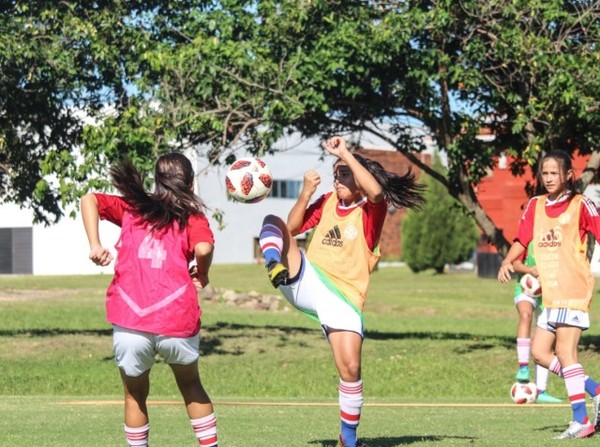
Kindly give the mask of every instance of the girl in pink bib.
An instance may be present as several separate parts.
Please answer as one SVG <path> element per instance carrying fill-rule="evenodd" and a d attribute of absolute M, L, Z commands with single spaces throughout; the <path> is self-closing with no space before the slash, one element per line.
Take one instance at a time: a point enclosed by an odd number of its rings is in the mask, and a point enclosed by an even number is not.
<path fill-rule="evenodd" d="M 198 303 L 197 290 L 208 284 L 208 273 L 212 258 L 214 239 L 203 210 L 203 203 L 193 193 L 194 173 L 191 163 L 184 155 L 172 153 L 159 157 L 155 167 L 155 190 L 151 193 L 146 192 L 140 174 L 129 161 L 124 161 L 110 169 L 112 183 L 122 196 L 95 193 L 86 195 L 81 200 L 82 217 L 90 246 L 90 259 L 97 265 L 106 266 L 113 260 L 112 253 L 101 244 L 98 225 L 99 219 L 106 219 L 122 228 L 116 248 L 117 252 L 114 277 L 107 291 L 106 303 L 107 319 L 113 326 L 113 344 L 116 360 L 120 370 L 125 396 L 125 434 L 129 446 L 147 446 L 150 428 L 146 402 L 149 392 L 149 375 L 156 354 L 160 354 L 171 367 L 184 400 L 191 424 L 199 444 L 205 447 L 217 446 L 216 419 L 211 400 L 201 384 L 198 369 L 200 320 L 201 310 Z M 195 264 L 191 271 L 189 266 L 193 260 Z"/>
<path fill-rule="evenodd" d="M 575 193 L 575 182 L 571 159 L 567 153 L 558 150 L 549 152 L 540 160 L 538 180 L 547 193 L 531 199 L 521 219 L 517 237 L 499 268 L 498 279 L 503 283 L 509 282 L 514 271 L 513 263 L 521 257 L 529 243 L 533 243 L 537 271 L 541 285 L 544 309 L 537 322 L 537 327 L 532 346 L 532 354 L 536 362 L 563 378 L 573 413 L 572 421 L 564 432 L 556 436 L 555 439 L 582 438 L 592 436 L 600 424 L 600 385 L 586 374 L 578 358 L 578 345 L 583 330 L 589 329 L 589 308 L 591 303 L 594 281 L 586 254 L 588 232 L 593 234 L 597 241 L 600 237 L 600 218 L 593 202 L 585 196 Z M 586 391 L 593 399 L 593 421 L 588 417 L 586 406 Z"/>

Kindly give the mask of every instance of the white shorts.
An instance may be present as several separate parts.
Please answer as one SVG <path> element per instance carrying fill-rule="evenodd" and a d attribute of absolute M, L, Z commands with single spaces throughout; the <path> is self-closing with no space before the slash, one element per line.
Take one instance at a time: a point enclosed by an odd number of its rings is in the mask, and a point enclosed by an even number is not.
<path fill-rule="evenodd" d="M 332 291 L 321 279 L 308 259 L 303 254 L 299 273 L 287 284 L 279 287 L 285 298 L 295 307 L 309 316 L 319 321 L 325 333 L 330 329 L 342 330 L 356 332 L 364 338 L 362 318 L 358 311 Z"/>
<path fill-rule="evenodd" d="M 514 302 L 516 306 L 519 302 L 525 301 L 530 303 L 533 307 L 535 310 L 538 306 L 538 299 L 525 294 L 526 293 L 520 293 L 514 297 Z"/>
<path fill-rule="evenodd" d="M 152 367 L 155 361 L 155 355 L 158 354 L 162 356 L 167 364 L 174 364 L 187 365 L 196 361 L 199 357 L 199 347 L 200 337 L 199 333 L 192 337 L 186 338 L 181 338 L 165 336 L 127 329 L 113 324 L 113 347 L 117 365 L 127 376 L 138 377 Z"/>
<path fill-rule="evenodd" d="M 589 313 L 579 310 L 574 310 L 562 308 L 557 308 L 547 309 L 547 308 L 542 311 L 537 320 L 536 325 L 542 329 L 552 332 L 556 332 L 556 325 L 561 324 L 580 328 L 583 330 L 587 330 L 590 325 Z"/>

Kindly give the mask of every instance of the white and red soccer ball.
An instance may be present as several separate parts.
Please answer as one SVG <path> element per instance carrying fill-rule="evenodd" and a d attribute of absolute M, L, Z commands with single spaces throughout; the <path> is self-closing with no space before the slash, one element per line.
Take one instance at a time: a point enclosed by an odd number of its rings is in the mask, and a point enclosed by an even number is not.
<path fill-rule="evenodd" d="M 533 403 L 537 400 L 538 390 L 536 384 L 533 382 L 515 382 L 512 386 L 510 392 L 510 396 L 513 401 L 517 404 L 528 404 Z"/>
<path fill-rule="evenodd" d="M 526 274 L 521 277 L 520 283 L 523 293 L 531 297 L 535 298 L 541 296 L 542 293 L 541 284 L 538 278 L 530 274 Z"/>
<path fill-rule="evenodd" d="M 229 168 L 225 178 L 228 196 L 237 201 L 243 203 L 256 203 L 267 197 L 271 190 L 273 182 L 271 174 L 267 166 L 261 159 L 253 157 L 239 158 Z"/>

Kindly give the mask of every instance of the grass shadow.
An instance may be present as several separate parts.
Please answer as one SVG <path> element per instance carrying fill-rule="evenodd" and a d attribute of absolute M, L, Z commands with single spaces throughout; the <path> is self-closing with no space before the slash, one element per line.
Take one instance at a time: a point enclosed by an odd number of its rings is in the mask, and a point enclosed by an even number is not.
<path fill-rule="evenodd" d="M 449 436 L 427 435 L 420 436 L 416 435 L 412 436 L 384 437 L 361 438 L 359 441 L 363 442 L 370 447 L 394 447 L 414 444 L 424 442 L 441 442 L 447 440 L 464 440 L 465 443 L 473 443 L 476 439 L 476 438 L 465 436 Z M 334 447 L 337 445 L 337 441 L 333 440 L 315 440 L 309 442 L 309 444 L 321 447 Z"/>
<path fill-rule="evenodd" d="M 220 321 L 214 324 L 203 326 L 204 334 L 201 343 L 201 355 L 243 355 L 244 351 L 238 347 L 234 350 L 223 349 L 223 340 L 241 338 L 261 338 L 279 336 L 284 342 L 289 337 L 300 334 L 310 334 L 322 336 L 321 328 L 314 328 L 272 325 L 257 325 L 232 323 Z M 368 340 L 382 341 L 399 340 L 437 340 L 441 341 L 456 340 L 465 341 L 471 343 L 454 350 L 456 354 L 462 354 L 501 347 L 513 351 L 515 344 L 515 337 L 507 336 L 482 335 L 463 332 L 435 332 L 431 331 L 389 332 L 371 331 L 367 330 L 364 337 Z M 52 337 L 66 335 L 72 335 L 108 337 L 112 336 L 112 328 L 97 329 L 33 328 L 31 329 L 0 329 L 0 337 L 24 336 L 35 337 Z M 580 341 L 580 349 L 600 353 L 600 335 L 583 335 Z"/>

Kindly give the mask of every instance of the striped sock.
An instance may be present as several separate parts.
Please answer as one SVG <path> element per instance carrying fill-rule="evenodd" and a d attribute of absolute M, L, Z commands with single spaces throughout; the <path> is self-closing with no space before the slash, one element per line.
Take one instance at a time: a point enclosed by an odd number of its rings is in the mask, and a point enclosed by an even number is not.
<path fill-rule="evenodd" d="M 520 367 L 529 365 L 531 342 L 530 338 L 517 338 L 516 340 L 518 363 Z"/>
<path fill-rule="evenodd" d="M 262 252 L 267 264 L 273 260 L 281 263 L 281 256 L 283 249 L 283 235 L 280 229 L 276 226 L 272 224 L 265 224 L 262 228 L 259 237 L 259 244 Z"/>
<path fill-rule="evenodd" d="M 203 447 L 217 447 L 217 423 L 215 414 L 213 413 L 205 417 L 190 420 L 191 424 L 199 443 Z"/>
<path fill-rule="evenodd" d="M 588 394 L 593 397 L 594 397 L 600 393 L 600 385 L 588 376 L 586 374 L 585 379 L 585 389 Z"/>
<path fill-rule="evenodd" d="M 148 447 L 149 429 L 149 424 L 146 424 L 145 426 L 133 428 L 126 425 L 124 427 L 127 443 L 129 447 Z"/>
<path fill-rule="evenodd" d="M 564 368 L 563 369 L 564 380 L 571 405 L 573 413 L 573 420 L 582 423 L 586 423 L 589 421 L 586 408 L 585 393 L 585 375 L 584 370 L 581 364 L 576 363 Z"/>
<path fill-rule="evenodd" d="M 363 403 L 363 384 L 362 380 L 355 382 L 345 382 L 340 379 L 338 388 L 341 422 L 341 437 L 345 447 L 356 447 L 357 437 L 356 433 L 360 420 L 361 411 Z"/>
<path fill-rule="evenodd" d="M 556 356 L 555 355 L 548 368 L 550 372 L 552 372 L 560 377 L 563 377 L 562 368 L 562 366 Z"/>

